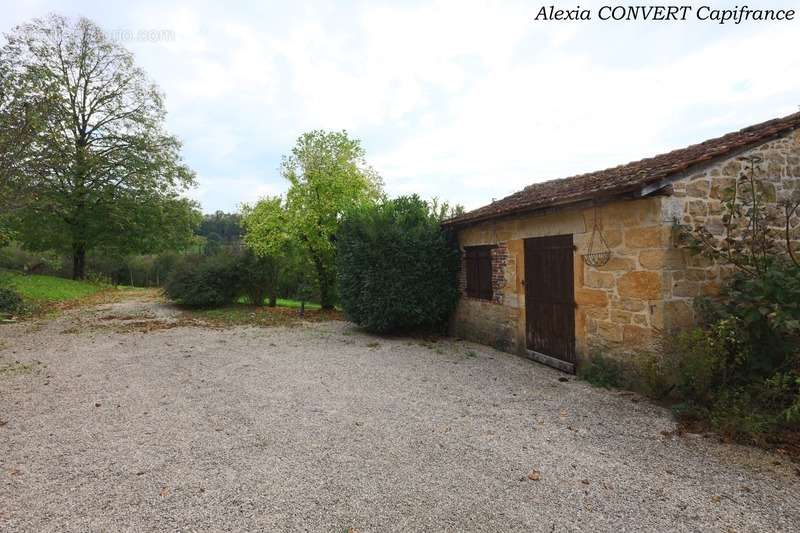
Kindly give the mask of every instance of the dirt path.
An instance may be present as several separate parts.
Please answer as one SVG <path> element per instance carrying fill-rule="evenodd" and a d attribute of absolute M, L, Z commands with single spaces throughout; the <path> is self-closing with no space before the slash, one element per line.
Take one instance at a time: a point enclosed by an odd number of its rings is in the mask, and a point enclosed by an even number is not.
<path fill-rule="evenodd" d="M 795 466 L 782 456 L 699 437 L 671 437 L 673 424 L 665 411 L 625 394 L 597 390 L 537 364 L 481 346 L 455 341 L 432 343 L 367 336 L 341 321 L 282 328 L 209 328 L 191 324 L 178 311 L 146 298 L 68 312 L 56 320 L 0 327 L 0 531 L 296 531 L 480 530 L 485 531 L 797 531 L 800 526 L 800 481 Z M 528 478 L 534 468 L 539 480 Z"/>

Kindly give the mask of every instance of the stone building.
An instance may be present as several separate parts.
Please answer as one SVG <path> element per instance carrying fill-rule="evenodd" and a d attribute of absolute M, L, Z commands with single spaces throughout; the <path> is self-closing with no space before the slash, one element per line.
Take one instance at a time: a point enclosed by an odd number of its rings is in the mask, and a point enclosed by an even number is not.
<path fill-rule="evenodd" d="M 534 184 L 517 193 L 445 222 L 456 233 L 462 252 L 461 297 L 451 323 L 452 334 L 526 356 L 569 371 L 594 352 L 618 356 L 655 349 L 665 332 L 693 323 L 693 297 L 718 293 L 724 273 L 720 268 L 678 246 L 676 224 L 701 223 L 714 235 L 723 234 L 722 197 L 742 173 L 752 171 L 767 184 L 767 198 L 774 203 L 800 187 L 800 112 L 682 149 L 602 171 Z"/>

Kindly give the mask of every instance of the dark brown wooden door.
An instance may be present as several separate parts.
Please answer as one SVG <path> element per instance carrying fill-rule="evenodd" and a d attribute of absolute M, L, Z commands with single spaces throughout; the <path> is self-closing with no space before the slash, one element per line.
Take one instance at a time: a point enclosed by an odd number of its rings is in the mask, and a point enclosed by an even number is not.
<path fill-rule="evenodd" d="M 575 346 L 575 323 L 573 241 L 572 235 L 555 236 L 526 239 L 525 245 L 526 340 L 528 349 L 537 353 L 532 355 L 543 355 L 567 363 L 563 365 L 553 362 L 558 367 L 572 372 L 576 363 Z"/>

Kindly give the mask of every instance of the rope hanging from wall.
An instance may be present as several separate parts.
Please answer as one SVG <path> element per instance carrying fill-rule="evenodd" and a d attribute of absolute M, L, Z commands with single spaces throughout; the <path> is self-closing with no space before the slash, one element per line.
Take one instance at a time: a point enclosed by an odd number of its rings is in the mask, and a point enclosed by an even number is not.
<path fill-rule="evenodd" d="M 587 253 L 583 255 L 583 259 L 584 263 L 590 266 L 597 267 L 603 266 L 609 262 L 611 255 L 611 251 L 601 230 L 598 223 L 598 211 L 597 206 L 595 206 L 592 232 L 589 243 Z"/>

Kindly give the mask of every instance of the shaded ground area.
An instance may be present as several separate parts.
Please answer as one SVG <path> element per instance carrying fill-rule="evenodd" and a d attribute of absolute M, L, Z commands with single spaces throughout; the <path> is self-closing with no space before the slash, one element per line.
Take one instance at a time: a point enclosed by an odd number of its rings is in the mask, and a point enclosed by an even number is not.
<path fill-rule="evenodd" d="M 59 318 L 0 327 L 0 531 L 298 530 L 321 531 L 471 530 L 492 531 L 796 531 L 800 522 L 800 480 L 796 466 L 783 456 L 698 436 L 673 437 L 674 424 L 666 412 L 629 394 L 597 390 L 553 370 L 492 349 L 455 340 L 434 342 L 373 338 L 338 320 L 273 327 L 226 326 L 178 311 L 140 293 L 134 298 L 66 312 Z"/>

